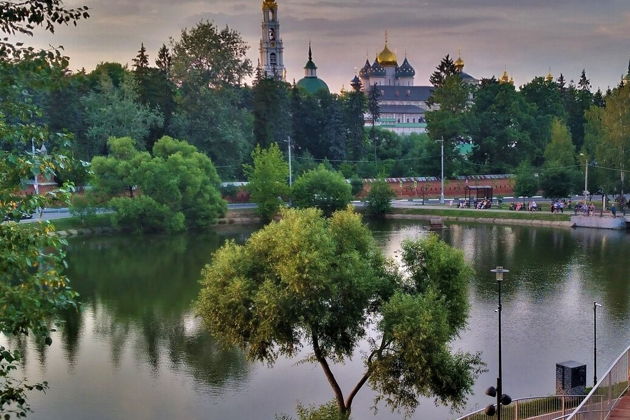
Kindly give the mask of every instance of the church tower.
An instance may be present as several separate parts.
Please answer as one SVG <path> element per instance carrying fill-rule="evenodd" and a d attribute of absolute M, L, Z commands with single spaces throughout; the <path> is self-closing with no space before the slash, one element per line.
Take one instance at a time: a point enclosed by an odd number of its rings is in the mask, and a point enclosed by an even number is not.
<path fill-rule="evenodd" d="M 263 0 L 262 9 L 263 13 L 262 34 L 260 45 L 260 72 L 263 77 L 272 78 L 284 81 L 286 80 L 286 71 L 283 61 L 283 43 L 280 37 L 280 31 L 278 17 L 278 6 L 275 0 Z"/>

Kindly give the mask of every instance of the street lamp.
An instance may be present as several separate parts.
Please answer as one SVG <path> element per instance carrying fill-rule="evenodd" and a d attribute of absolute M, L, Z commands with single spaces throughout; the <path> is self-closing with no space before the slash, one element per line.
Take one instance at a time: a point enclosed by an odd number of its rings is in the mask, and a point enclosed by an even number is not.
<path fill-rule="evenodd" d="M 584 193 L 584 199 L 585 203 L 587 202 L 588 190 L 588 158 L 584 153 L 580 153 L 580 156 L 584 157 L 585 161 L 585 174 Z"/>
<path fill-rule="evenodd" d="M 489 416 L 493 416 L 496 412 L 498 420 L 501 420 L 501 413 L 502 405 L 509 405 L 512 401 L 510 396 L 502 393 L 502 346 L 501 323 L 502 304 L 501 297 L 501 286 L 503 279 L 503 274 L 510 272 L 501 266 L 497 266 L 496 268 L 489 271 L 495 273 L 498 287 L 498 357 L 498 371 L 497 386 L 488 388 L 485 394 L 492 397 L 496 397 L 496 406 L 492 404 L 485 408 L 485 413 Z"/>
<path fill-rule="evenodd" d="M 436 140 L 436 142 L 440 142 L 441 144 L 441 184 L 440 203 L 443 205 L 445 201 L 444 190 L 444 141 L 443 136 L 440 140 Z"/>
<path fill-rule="evenodd" d="M 597 307 L 603 306 L 595 301 L 593 303 L 593 323 L 594 331 L 593 340 L 594 348 L 593 352 L 594 366 L 594 374 L 593 385 L 594 387 L 597 383 L 597 358 L 596 354 L 597 348 L 597 334 L 596 321 Z"/>

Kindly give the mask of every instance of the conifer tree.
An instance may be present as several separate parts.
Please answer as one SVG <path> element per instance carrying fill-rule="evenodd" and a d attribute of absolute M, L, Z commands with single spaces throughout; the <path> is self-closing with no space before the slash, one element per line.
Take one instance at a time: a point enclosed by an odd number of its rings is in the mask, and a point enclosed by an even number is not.
<path fill-rule="evenodd" d="M 451 57 L 447 54 L 441 61 L 439 65 L 436 67 L 436 71 L 430 76 L 429 80 L 432 85 L 437 88 L 442 86 L 446 78 L 457 73 L 457 69 Z"/>
<path fill-rule="evenodd" d="M 591 85 L 589 80 L 586 75 L 585 70 L 586 69 L 583 69 L 578 85 L 579 89 L 584 92 L 586 91 L 590 91 Z"/>
<path fill-rule="evenodd" d="M 561 72 L 560 75 L 557 80 L 557 84 L 560 91 L 563 92 L 565 91 L 566 87 L 566 80 Z"/>
<path fill-rule="evenodd" d="M 149 66 L 149 59 L 147 54 L 146 49 L 143 43 L 141 43 L 141 47 L 137 55 L 133 60 L 133 67 L 136 72 L 140 72 L 146 70 Z"/>
<path fill-rule="evenodd" d="M 164 43 L 158 52 L 158 57 L 156 60 L 156 65 L 161 72 L 167 75 L 170 73 L 171 63 L 171 56 L 168 48 Z"/>
<path fill-rule="evenodd" d="M 374 128 L 376 121 L 380 116 L 380 105 L 379 107 L 380 90 L 378 89 L 376 84 L 369 90 L 367 108 L 372 117 L 372 128 Z"/>

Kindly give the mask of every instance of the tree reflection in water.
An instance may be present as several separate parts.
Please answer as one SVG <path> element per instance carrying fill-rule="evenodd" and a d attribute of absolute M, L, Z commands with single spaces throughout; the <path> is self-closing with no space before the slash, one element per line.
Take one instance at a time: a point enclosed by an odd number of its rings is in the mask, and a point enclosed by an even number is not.
<path fill-rule="evenodd" d="M 64 323 L 61 333 L 65 355 L 70 366 L 74 365 L 84 328 L 92 326 L 93 332 L 109 342 L 111 361 L 115 367 L 119 367 L 125 350 L 131 348 L 137 363 L 146 363 L 157 374 L 161 366 L 185 372 L 199 382 L 221 389 L 226 382 L 238 383 L 247 379 L 249 367 L 239 351 L 222 349 L 203 329 L 191 312 L 191 304 L 197 295 L 199 274 L 203 265 L 208 262 L 212 252 L 228 238 L 243 240 L 249 235 L 250 229 L 226 234 L 209 233 L 197 235 L 79 238 L 72 240 L 69 252 L 69 275 L 73 282 L 73 286 L 80 294 L 81 308 L 79 313 L 69 312 L 62 314 Z"/>

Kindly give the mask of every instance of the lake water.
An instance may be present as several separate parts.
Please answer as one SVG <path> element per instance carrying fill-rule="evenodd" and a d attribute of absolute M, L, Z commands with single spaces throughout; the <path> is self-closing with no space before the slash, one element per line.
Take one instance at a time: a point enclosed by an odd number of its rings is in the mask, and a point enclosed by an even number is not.
<path fill-rule="evenodd" d="M 254 228 L 230 227 L 213 234 L 169 236 L 121 236 L 71 239 L 69 253 L 70 275 L 82 301 L 81 314 L 67 313 L 65 326 L 54 334 L 52 348 L 28 340 L 14 344 L 26 353 L 26 374 L 31 381 L 46 379 L 51 385 L 46 394 L 32 393 L 33 420 L 102 419 L 107 420 L 205 419 L 226 420 L 249 419 L 273 419 L 275 414 L 293 414 L 297 403 L 323 403 L 333 396 L 319 367 L 294 360 L 281 360 L 273 367 L 246 362 L 239 351 L 223 349 L 205 332 L 191 311 L 191 303 L 197 295 L 200 269 L 227 238 L 244 241 Z M 630 235 L 624 232 L 479 225 L 452 224 L 440 234 L 450 244 L 461 249 L 478 274 L 468 288 L 472 307 L 468 327 L 453 347 L 471 352 L 481 352 L 488 369 L 478 380 L 465 412 L 492 403 L 482 390 L 495 383 L 497 350 L 496 282 L 489 270 L 499 264 L 511 270 L 504 281 L 503 342 L 505 392 L 514 398 L 555 393 L 555 363 L 573 359 L 588 364 L 587 381 L 592 384 L 592 344 L 593 300 L 604 305 L 598 311 L 598 376 L 630 342 Z M 427 234 L 419 223 L 390 222 L 371 226 L 376 238 L 388 255 L 393 256 L 402 240 Z M 353 419 L 399 419 L 403 417 L 381 405 L 376 415 L 370 408 L 374 395 L 367 387 L 360 392 L 353 406 Z M 457 414 L 424 399 L 412 419 L 439 420 L 455 418 Z M 363 373 L 359 357 L 346 365 L 333 367 L 346 391 Z"/>

